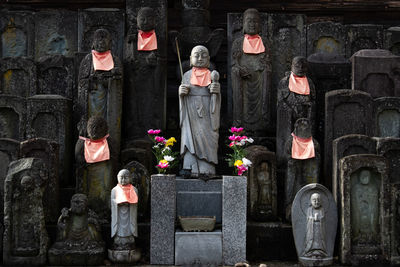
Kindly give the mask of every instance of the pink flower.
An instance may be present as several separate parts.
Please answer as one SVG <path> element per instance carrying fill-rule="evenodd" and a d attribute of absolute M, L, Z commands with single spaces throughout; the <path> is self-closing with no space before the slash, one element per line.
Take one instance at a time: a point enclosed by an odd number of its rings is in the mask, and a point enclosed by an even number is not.
<path fill-rule="evenodd" d="M 155 130 L 151 129 L 147 131 L 149 133 L 147 134 L 155 135 L 153 134 L 158 134 L 162 131 L 158 129 Z"/>
<path fill-rule="evenodd" d="M 156 142 L 165 144 L 166 140 L 164 137 L 156 136 L 155 139 Z"/>
<path fill-rule="evenodd" d="M 168 161 L 164 160 L 161 160 L 158 165 L 155 166 L 162 169 L 168 168 L 169 166 Z"/>
<path fill-rule="evenodd" d="M 229 140 L 234 141 L 235 141 L 236 137 L 235 135 L 231 135 L 230 137 L 229 135 Z"/>
<path fill-rule="evenodd" d="M 229 147 L 231 147 L 235 145 L 235 142 L 231 142 L 229 145 Z"/>
<path fill-rule="evenodd" d="M 242 136 L 239 141 L 243 140 L 244 139 L 248 139 L 248 137 L 246 136 Z"/>
<path fill-rule="evenodd" d="M 238 170 L 238 175 L 242 175 L 244 172 L 248 170 L 248 169 L 249 168 L 244 165 L 238 165 L 240 166 L 236 166 Z"/>
<path fill-rule="evenodd" d="M 243 129 L 242 127 L 237 128 L 235 127 L 231 127 L 230 132 L 233 133 L 239 133 L 244 130 Z"/>

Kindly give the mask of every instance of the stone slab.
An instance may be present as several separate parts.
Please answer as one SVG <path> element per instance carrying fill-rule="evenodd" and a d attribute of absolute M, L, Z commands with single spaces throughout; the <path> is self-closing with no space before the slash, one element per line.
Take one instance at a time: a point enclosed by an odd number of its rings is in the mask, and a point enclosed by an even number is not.
<path fill-rule="evenodd" d="M 25 98 L 32 95 L 36 94 L 37 86 L 37 68 L 33 60 L 29 58 L 21 57 L 13 57 L 0 60 L 0 73 L 1 77 L 0 86 L 0 94 L 19 96 Z"/>
<path fill-rule="evenodd" d="M 344 26 L 340 23 L 337 23 L 329 21 L 322 22 L 318 22 L 307 25 L 307 56 L 316 53 L 329 53 L 334 54 L 345 55 L 345 44 L 346 38 Z"/>
<path fill-rule="evenodd" d="M 374 99 L 374 112 L 375 132 L 374 136 L 381 137 L 391 137 L 400 138 L 400 97 L 382 97 Z"/>
<path fill-rule="evenodd" d="M 350 24 L 344 26 L 346 33 L 346 58 L 350 58 L 353 54 L 360 50 L 365 49 L 383 49 L 383 25 L 367 24 Z"/>
<path fill-rule="evenodd" d="M 187 192 L 177 192 L 177 216 L 216 216 L 216 223 L 222 223 L 222 192 Z"/>
<path fill-rule="evenodd" d="M 222 179 L 211 180 L 205 181 L 198 179 L 189 179 L 177 178 L 176 181 L 176 188 L 177 192 L 186 191 L 198 191 L 202 192 L 206 191 L 217 192 L 222 192 Z"/>
<path fill-rule="evenodd" d="M 398 56 L 400 56 L 400 27 L 396 26 L 398 27 L 391 27 L 387 29 L 384 30 L 384 49 L 391 51 L 394 54 Z"/>
<path fill-rule="evenodd" d="M 222 234 L 221 230 L 216 230 L 212 232 L 185 232 L 177 231 L 175 234 L 175 265 L 191 266 L 192 265 L 200 264 L 200 266 L 217 266 L 222 264 Z"/>
<path fill-rule="evenodd" d="M 391 184 L 396 184 L 400 183 L 400 175 L 399 177 L 400 171 L 400 138 L 378 138 L 377 145 L 377 154 L 383 156 L 388 160 L 389 168 L 389 180 Z"/>
<path fill-rule="evenodd" d="M 222 225 L 223 243 L 223 261 L 225 265 L 233 265 L 239 262 L 242 262 L 246 260 L 246 225 L 247 203 L 247 178 L 244 176 L 223 176 L 222 200 L 223 205 L 222 210 L 222 217 L 223 221 Z"/>
<path fill-rule="evenodd" d="M 7 95 L 0 95 L 0 137 L 13 139 L 21 141 L 25 139 L 26 123 L 26 102 L 25 98 L 17 96 Z"/>

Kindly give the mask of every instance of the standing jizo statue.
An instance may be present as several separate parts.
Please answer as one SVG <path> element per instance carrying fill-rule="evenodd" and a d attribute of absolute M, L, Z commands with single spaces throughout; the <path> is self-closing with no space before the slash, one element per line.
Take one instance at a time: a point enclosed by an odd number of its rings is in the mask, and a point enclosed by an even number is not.
<path fill-rule="evenodd" d="M 203 46 L 197 46 L 192 49 L 190 60 L 192 68 L 183 75 L 182 83 L 179 87 L 180 119 L 181 135 L 181 148 L 180 152 L 183 157 L 183 169 L 191 170 L 192 175 L 197 176 L 200 174 L 215 174 L 215 166 L 218 162 L 217 154 L 220 120 L 220 113 L 221 99 L 219 79 L 219 75 L 217 71 L 210 72 L 208 68 L 210 63 L 210 56 L 207 48 Z"/>

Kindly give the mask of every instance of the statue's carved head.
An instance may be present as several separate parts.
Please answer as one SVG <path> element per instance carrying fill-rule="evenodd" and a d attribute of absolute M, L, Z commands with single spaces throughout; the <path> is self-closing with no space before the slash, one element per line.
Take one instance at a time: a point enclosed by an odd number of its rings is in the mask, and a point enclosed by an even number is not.
<path fill-rule="evenodd" d="M 88 210 L 88 200 L 86 195 L 82 194 L 74 194 L 71 199 L 71 212 L 76 214 L 79 215 L 85 214 Z"/>
<path fill-rule="evenodd" d="M 123 170 L 120 170 L 117 176 L 118 182 L 118 183 L 122 185 L 126 185 L 131 184 L 131 175 L 130 171 L 126 169 L 121 169 Z"/>
<path fill-rule="evenodd" d="M 199 45 L 197 46 L 196 46 L 192 49 L 190 57 L 190 65 L 193 67 L 204 68 L 208 68 L 210 64 L 210 58 L 208 49 L 205 46 Z"/>
<path fill-rule="evenodd" d="M 108 127 L 107 122 L 103 117 L 97 116 L 93 116 L 92 118 L 91 116 L 87 123 L 87 129 L 88 137 L 93 140 L 97 140 L 102 138 L 107 135 L 108 131 Z"/>
<path fill-rule="evenodd" d="M 292 59 L 291 71 L 297 76 L 301 76 L 299 77 L 305 76 L 307 75 L 308 69 L 308 62 L 306 58 L 302 56 L 297 56 Z"/>
<path fill-rule="evenodd" d="M 28 175 L 24 175 L 21 179 L 20 183 L 21 183 L 22 188 L 27 191 L 31 191 L 29 190 L 33 189 L 34 185 L 34 181 L 32 177 Z"/>
<path fill-rule="evenodd" d="M 243 14 L 243 32 L 244 34 L 255 35 L 260 33 L 261 27 L 261 20 L 260 15 L 257 9 L 251 8 L 246 10 Z"/>
<path fill-rule="evenodd" d="M 155 29 L 156 23 L 155 16 L 155 12 L 152 8 L 148 7 L 143 7 L 138 11 L 137 20 L 137 25 L 138 29 L 143 31 L 146 32 L 150 31 L 154 29 Z"/>
<path fill-rule="evenodd" d="M 99 29 L 95 31 L 93 35 L 93 40 L 92 49 L 93 49 L 98 52 L 105 52 L 109 50 L 111 50 L 112 41 L 111 34 L 105 29 Z"/>
<path fill-rule="evenodd" d="M 294 127 L 294 133 L 297 137 L 304 138 L 308 138 L 312 137 L 311 128 L 312 128 L 309 119 L 305 118 L 300 118 L 295 122 Z"/>
<path fill-rule="evenodd" d="M 370 180 L 370 175 L 371 175 L 369 170 L 362 170 L 360 173 L 359 180 L 360 178 L 360 183 L 365 185 L 369 184 Z"/>
<path fill-rule="evenodd" d="M 321 198 L 319 193 L 313 193 L 310 198 L 311 206 L 312 204 L 313 208 L 318 209 L 321 207 Z"/>

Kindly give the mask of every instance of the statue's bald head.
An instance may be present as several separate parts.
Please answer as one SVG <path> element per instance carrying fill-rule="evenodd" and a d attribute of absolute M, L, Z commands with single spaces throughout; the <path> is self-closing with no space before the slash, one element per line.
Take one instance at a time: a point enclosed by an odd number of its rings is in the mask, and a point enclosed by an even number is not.
<path fill-rule="evenodd" d="M 199 45 L 197 46 L 196 46 L 192 49 L 190 59 L 191 66 L 201 68 L 208 68 L 210 64 L 210 58 L 208 49 L 205 46 Z"/>
<path fill-rule="evenodd" d="M 137 20 L 137 25 L 139 30 L 141 30 L 145 32 L 153 30 L 155 27 L 156 22 L 155 21 L 155 12 L 153 8 L 149 7 L 143 7 L 138 11 Z"/>
<path fill-rule="evenodd" d="M 93 49 L 98 52 L 104 52 L 110 50 L 112 42 L 111 35 L 108 30 L 102 28 L 97 30 L 96 30 L 93 35 L 93 40 L 92 49 Z"/>

